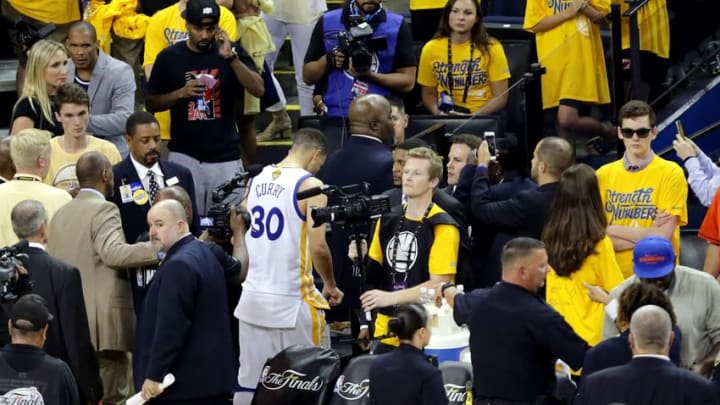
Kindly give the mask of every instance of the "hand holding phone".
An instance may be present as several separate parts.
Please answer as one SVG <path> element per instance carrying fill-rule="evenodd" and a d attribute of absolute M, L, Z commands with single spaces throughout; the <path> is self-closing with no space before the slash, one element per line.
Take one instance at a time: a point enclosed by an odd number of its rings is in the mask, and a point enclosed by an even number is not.
<path fill-rule="evenodd" d="M 687 139 L 685 134 L 683 126 L 680 120 L 676 120 L 675 123 L 678 133 L 683 140 L 685 140 Z"/>
<path fill-rule="evenodd" d="M 485 131 L 484 134 L 484 139 L 487 143 L 490 156 L 493 161 L 496 157 L 496 143 L 495 132 L 493 131 Z"/>

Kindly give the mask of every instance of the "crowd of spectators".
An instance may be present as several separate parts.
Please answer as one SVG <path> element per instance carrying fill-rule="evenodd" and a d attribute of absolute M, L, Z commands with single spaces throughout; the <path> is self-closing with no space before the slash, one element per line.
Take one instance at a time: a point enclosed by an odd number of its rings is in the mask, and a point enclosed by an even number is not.
<path fill-rule="evenodd" d="M 123 403 L 135 392 L 153 403 L 251 404 L 256 382 L 267 379 L 263 362 L 294 343 L 329 347 L 329 329 L 353 329 L 363 350 L 382 355 L 370 371 L 370 393 L 377 403 L 445 403 L 439 372 L 419 354 L 430 342 L 432 323 L 420 302 L 422 288 L 431 288 L 452 307 L 455 321 L 469 328 L 475 404 L 557 404 L 555 365 L 559 359 L 569 365 L 582 403 L 652 403 L 659 394 L 669 403 L 717 403 L 720 393 L 709 381 L 720 352 L 720 241 L 718 180 L 720 169 L 692 142 L 679 135 L 673 144 L 686 169 L 655 154 L 652 145 L 658 134 L 655 112 L 645 101 L 633 100 L 621 106 L 615 126 L 590 115 L 593 106 L 610 102 L 600 31 L 610 2 L 579 0 L 563 3 L 528 0 L 523 28 L 535 34 L 538 57 L 548 71 L 543 77 L 543 109 L 557 109 L 557 134 L 535 143 L 528 173 L 518 137 L 502 136 L 491 144 L 479 134 L 453 133 L 447 157 L 427 140 L 404 134 L 411 121 L 401 98 L 417 87 L 420 103 L 432 116 L 504 115 L 511 76 L 502 41 L 487 35 L 479 0 L 411 1 L 411 22 L 377 0 L 352 0 L 331 11 L 318 0 L 265 0 L 142 2 L 145 52 L 142 64 L 111 57 L 106 48 L 109 33 L 60 0 L 40 11 L 38 0 L 3 2 L 3 11 L 58 25 L 54 38 L 40 39 L 29 49 L 16 46 L 21 60 L 18 100 L 12 110 L 10 135 L 0 143 L 0 248 L 20 242 L 15 285 L 21 298 L 0 312 L 0 389 L 10 396 L 24 389 L 52 404 Z M 284 94 L 272 72 L 286 34 L 290 35 L 301 113 L 342 117 L 351 130 L 334 152 L 323 132 L 306 128 L 295 132 L 287 158 L 252 172 L 256 142 L 283 137 L 290 131 Z M 688 184 L 709 209 L 699 236 L 709 243 L 704 270 L 679 265 L 680 227 L 687 224 Z M 624 156 L 597 169 L 576 162 L 575 134 L 598 134 L 625 144 Z M 339 194 L 365 182 L 367 194 L 388 199 L 391 209 L 363 222 Z M 235 176 L 245 177 L 238 205 L 218 207 L 212 192 Z M 253 117 L 264 110 L 274 119 L 256 138 Z M 667 19 L 664 0 L 650 0 L 656 25 Z M 665 35 L 645 52 L 667 59 Z M 127 18 L 112 31 L 119 47 L 127 35 Z M 316 218 L 318 208 L 330 211 L 330 227 Z M 160 384 L 169 372 L 177 379 L 168 389 Z M 138 83 L 146 111 L 136 111 Z M 656 78 L 644 75 L 652 90 Z M 419 54 L 412 44 L 423 41 Z"/>

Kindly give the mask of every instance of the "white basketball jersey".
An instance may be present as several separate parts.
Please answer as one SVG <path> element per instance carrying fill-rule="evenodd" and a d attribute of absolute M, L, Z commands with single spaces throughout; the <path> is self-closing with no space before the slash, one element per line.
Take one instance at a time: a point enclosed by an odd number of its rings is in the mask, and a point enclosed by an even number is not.
<path fill-rule="evenodd" d="M 252 179 L 248 187 L 247 208 L 252 218 L 252 225 L 246 234 L 246 242 L 249 258 L 249 268 L 247 277 L 243 285 L 243 292 L 235 312 L 236 317 L 246 322 L 267 327 L 293 327 L 300 305 L 303 301 L 316 308 L 329 309 L 328 303 L 314 286 L 312 270 L 312 263 L 309 251 L 305 213 L 300 211 L 295 195 L 301 182 L 312 174 L 301 168 L 281 168 L 271 165 L 265 167 L 261 173 Z"/>

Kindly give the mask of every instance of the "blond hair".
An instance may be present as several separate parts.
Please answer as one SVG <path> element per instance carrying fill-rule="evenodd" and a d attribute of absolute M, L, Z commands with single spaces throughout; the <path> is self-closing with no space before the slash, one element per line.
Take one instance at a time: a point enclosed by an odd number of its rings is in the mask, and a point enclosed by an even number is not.
<path fill-rule="evenodd" d="M 442 158 L 435 152 L 431 149 L 427 147 L 419 147 L 408 150 L 407 158 L 416 158 L 423 159 L 427 160 L 430 164 L 428 172 L 429 172 L 429 177 L 431 180 L 437 178 L 439 179 L 442 175 L 443 171 L 443 165 Z"/>
<path fill-rule="evenodd" d="M 44 156 L 49 152 L 51 135 L 49 131 L 32 128 L 28 128 L 20 131 L 16 134 L 11 136 L 10 147 L 10 152 L 11 158 L 15 164 L 18 171 L 20 171 L 34 168 L 38 157 Z"/>
<path fill-rule="evenodd" d="M 29 98 L 31 108 L 37 113 L 36 107 L 33 99 L 37 100 L 40 105 L 39 107 L 45 119 L 51 124 L 54 122 L 50 96 L 48 94 L 48 88 L 45 76 L 45 72 L 50 63 L 51 58 L 60 50 L 67 55 L 65 47 L 59 42 L 52 40 L 41 40 L 34 44 L 29 53 L 26 65 L 26 74 L 23 86 L 23 91 L 14 108 L 16 108 L 19 102 L 25 98 Z"/>

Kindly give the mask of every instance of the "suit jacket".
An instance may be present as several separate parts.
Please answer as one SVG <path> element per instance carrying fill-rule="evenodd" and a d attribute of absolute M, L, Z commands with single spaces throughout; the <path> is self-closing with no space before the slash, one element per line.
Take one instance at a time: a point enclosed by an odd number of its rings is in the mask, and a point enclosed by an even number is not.
<path fill-rule="evenodd" d="M 393 159 L 391 149 L 378 140 L 354 135 L 348 138 L 341 149 L 334 152 L 330 155 L 317 177 L 326 184 L 331 185 L 344 186 L 366 182 L 370 183 L 369 192 L 374 196 L 393 187 L 392 169 Z M 329 247 L 332 254 L 335 279 L 345 296 L 342 304 L 331 309 L 328 314 L 328 321 L 346 320 L 350 308 L 359 308 L 359 279 L 352 276 L 352 263 L 347 257 L 348 238 L 351 232 L 347 230 L 334 227 L 327 237 Z M 371 229 L 369 225 L 360 227 L 360 232 L 369 236 Z M 338 198 L 331 198 L 327 201 L 329 206 L 339 204 Z"/>
<path fill-rule="evenodd" d="M 133 71 L 131 66 L 100 51 L 92 72 L 88 92 L 90 103 L 91 113 L 88 132 L 103 138 L 121 136 L 125 134 L 125 126 L 127 119 L 134 111 L 136 85 Z M 67 83 L 74 83 L 76 69 L 73 62 L 69 58 L 68 67 Z"/>
<path fill-rule="evenodd" d="M 132 162 L 128 155 L 125 159 L 113 166 L 113 171 L 115 182 L 114 194 L 112 200 L 119 208 L 126 242 L 135 242 L 139 236 L 148 230 L 147 219 L 147 213 L 150 208 L 149 202 L 140 206 L 133 202 L 123 203 L 119 189 L 123 184 L 142 183 Z M 160 168 L 164 175 L 165 182 L 174 177 L 178 179 L 178 185 L 184 188 L 188 193 L 193 204 L 193 217 L 190 222 L 191 230 L 195 235 L 199 234 L 199 216 L 196 209 L 194 184 L 191 172 L 183 166 L 166 160 L 159 161 Z"/>
<path fill-rule="evenodd" d="M 189 233 L 177 241 L 168 251 L 153 279 L 146 296 L 144 310 L 138 321 L 137 346 L 134 356 L 136 360 L 135 387 L 139 391 L 145 378 L 160 382 L 167 373 L 174 373 L 176 380 L 157 400 L 184 400 L 230 393 L 234 388 L 237 365 L 234 359 L 230 330 L 228 319 L 229 315 L 225 289 L 225 273 L 211 251 Z"/>
<path fill-rule="evenodd" d="M 23 261 L 34 283 L 32 291 L 46 299 L 50 312 L 55 317 L 50 323 L 44 348 L 46 353 L 62 360 L 68 364 L 75 378 L 82 403 L 90 402 L 96 403 L 103 398 L 103 387 L 100 377 L 98 361 L 91 340 L 82 288 L 80 272 L 76 268 L 49 255 L 42 248 L 30 247 L 25 252 L 28 256 Z"/>
<path fill-rule="evenodd" d="M 576 403 L 583 405 L 606 405 L 612 403 L 619 403 L 636 405 L 717 404 L 714 388 L 710 382 L 702 377 L 690 371 L 676 366 L 669 361 L 662 359 L 650 357 L 634 357 L 632 361 L 626 365 L 614 367 L 594 373 L 583 380 Z"/>
<path fill-rule="evenodd" d="M 157 254 L 149 242 L 132 245 L 127 244 L 124 237 L 118 208 L 91 190 L 81 189 L 75 199 L 63 206 L 52 219 L 49 226 L 47 250 L 51 255 L 77 267 L 81 273 L 83 290 L 88 316 L 91 338 L 96 350 L 110 350 L 131 351 L 135 324 L 131 292 L 125 269 L 150 264 L 157 262 Z"/>

